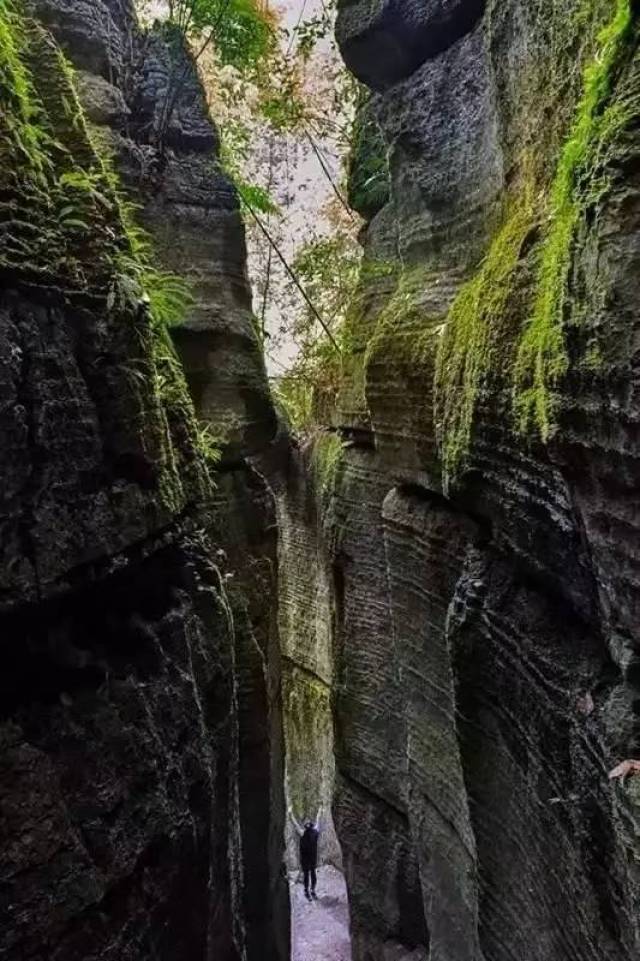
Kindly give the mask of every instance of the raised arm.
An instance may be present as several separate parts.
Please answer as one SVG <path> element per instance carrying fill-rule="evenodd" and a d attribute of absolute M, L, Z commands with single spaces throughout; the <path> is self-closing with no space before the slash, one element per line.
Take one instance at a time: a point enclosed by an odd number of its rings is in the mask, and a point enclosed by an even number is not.
<path fill-rule="evenodd" d="M 317 829 L 319 829 L 322 812 L 323 808 L 321 803 L 318 809 L 316 817 L 314 822 Z"/>
<path fill-rule="evenodd" d="M 304 830 L 302 826 L 296 819 L 293 813 L 293 809 L 290 805 L 288 808 L 288 813 L 292 823 L 297 833 L 301 836 L 304 834 Z"/>

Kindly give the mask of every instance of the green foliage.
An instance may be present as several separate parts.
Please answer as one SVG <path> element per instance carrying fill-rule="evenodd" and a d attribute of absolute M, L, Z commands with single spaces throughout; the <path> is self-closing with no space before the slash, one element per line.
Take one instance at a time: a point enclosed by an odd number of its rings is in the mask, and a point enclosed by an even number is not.
<path fill-rule="evenodd" d="M 42 180 L 46 183 L 45 175 L 51 170 L 51 162 L 47 152 L 51 142 L 50 135 L 43 127 L 44 119 L 42 106 L 35 93 L 30 72 L 26 67 L 23 56 L 27 41 L 20 19 L 16 15 L 13 3 L 8 0 L 0 0 L 0 101 L 3 106 L 2 122 L 5 129 L 0 144 L 0 158 L 5 164 L 12 155 L 16 163 L 25 164 Z"/>
<path fill-rule="evenodd" d="M 16 283 L 22 279 L 48 287 L 71 301 L 76 294 L 89 295 L 97 305 L 102 297 L 104 310 L 121 309 L 131 315 L 131 293 L 148 298 L 152 324 L 139 332 L 149 348 L 126 373 L 151 390 L 165 422 L 179 412 L 182 429 L 186 425 L 197 435 L 195 420 L 182 370 L 166 328 L 181 317 L 188 299 L 183 281 L 157 267 L 148 235 L 135 223 L 134 207 L 125 200 L 108 155 L 90 136 L 74 86 L 73 69 L 45 30 L 22 15 L 20 5 L 0 0 L 0 181 L 5 202 L 0 207 L 0 225 L 4 232 L 0 264 L 11 268 Z M 163 494 L 179 507 L 179 482 L 172 444 L 165 445 L 160 484 Z M 211 460 L 216 456 L 213 438 L 199 434 L 200 453 Z"/>
<path fill-rule="evenodd" d="M 160 150 L 165 151 L 166 135 L 185 83 L 190 75 L 192 63 L 202 63 L 204 54 L 208 51 L 213 54 L 219 67 L 231 67 L 240 75 L 252 78 L 256 76 L 263 62 L 272 59 L 277 47 L 277 36 L 273 16 L 266 5 L 262 6 L 258 0 L 168 0 L 168 13 L 162 21 L 162 32 L 173 60 L 166 89 L 161 121 L 154 133 Z M 145 8 L 149 4 L 138 0 Z"/>
<path fill-rule="evenodd" d="M 308 435 L 320 424 L 326 422 L 329 418 L 342 382 L 343 371 L 342 360 L 325 336 L 319 336 L 303 350 L 290 370 L 283 375 L 273 380 L 273 390 L 276 400 L 283 410 L 295 432 L 300 435 Z"/>
<path fill-rule="evenodd" d="M 58 178 L 58 184 L 64 190 L 66 203 L 58 212 L 60 223 L 68 230 L 86 233 L 92 229 L 91 223 L 81 219 L 87 216 L 87 198 L 91 199 L 90 212 L 100 205 L 108 213 L 117 214 L 123 233 L 122 241 L 113 251 L 113 267 L 117 273 L 137 282 L 142 298 L 148 302 L 151 317 L 155 326 L 171 328 L 181 323 L 193 301 L 189 285 L 183 278 L 159 267 L 150 235 L 136 220 L 138 206 L 130 202 L 122 191 L 119 178 L 105 149 L 100 147 L 94 138 L 92 142 L 95 152 L 95 170 L 78 168 L 67 171 Z"/>
<path fill-rule="evenodd" d="M 222 456 L 223 441 L 220 437 L 216 435 L 211 425 L 205 425 L 198 422 L 197 429 L 198 445 L 208 464 L 212 468 L 218 465 Z"/>
<path fill-rule="evenodd" d="M 118 272 L 136 281 L 148 303 L 152 320 L 156 326 L 169 328 L 180 325 L 193 303 L 193 296 L 188 282 L 178 275 L 164 270 L 159 267 L 150 236 L 136 221 L 137 206 L 128 201 L 121 192 L 117 191 L 119 210 L 127 244 L 118 252 L 117 259 Z"/>
<path fill-rule="evenodd" d="M 333 10 L 335 3 L 329 2 L 324 4 L 321 12 L 301 21 L 295 28 L 294 35 L 297 42 L 297 50 L 304 61 L 308 61 L 312 53 L 318 44 L 332 35 L 333 23 Z"/>
<path fill-rule="evenodd" d="M 185 37 L 194 39 L 195 57 L 210 43 L 214 45 L 219 61 L 241 70 L 251 69 L 274 48 L 275 37 L 272 19 L 265 8 L 261 8 L 255 0 L 169 0 L 169 19 Z"/>
<path fill-rule="evenodd" d="M 277 215 L 281 212 L 268 190 L 262 186 L 248 181 L 243 174 L 249 161 L 251 153 L 251 137 L 250 132 L 245 123 L 237 122 L 227 122 L 220 131 L 221 140 L 220 147 L 220 163 L 225 173 L 235 186 L 241 202 L 246 209 L 265 215 L 272 214 Z"/>
<path fill-rule="evenodd" d="M 170 37 L 186 39 L 197 58 L 211 40 L 209 56 L 199 58 L 199 70 L 221 133 L 220 165 L 235 185 L 249 229 L 250 251 L 257 250 L 264 267 L 258 274 L 257 286 L 261 299 L 261 335 L 267 349 L 275 345 L 277 333 L 263 337 L 277 310 L 281 318 L 281 333 L 285 333 L 293 315 L 304 312 L 305 290 L 292 295 L 287 278 L 291 276 L 278 224 L 262 219 L 279 217 L 282 211 L 273 198 L 277 195 L 287 207 L 298 199 L 298 192 L 308 187 L 290 175 L 287 158 L 286 186 L 282 174 L 284 155 L 291 157 L 291 143 L 282 136 L 290 134 L 305 141 L 297 147 L 293 165 L 295 171 L 305 150 L 312 149 L 335 194 L 340 196 L 341 186 L 336 182 L 331 161 L 324 158 L 324 148 L 330 138 L 331 148 L 337 141 L 339 127 L 330 100 L 348 102 L 352 85 L 339 82 L 347 71 L 335 69 L 329 57 L 322 61 L 322 76 L 317 79 L 309 68 L 312 51 L 323 41 L 331 43 L 335 0 L 323 4 L 322 13 L 300 20 L 290 29 L 281 27 L 276 15 L 269 15 L 273 41 L 260 50 L 255 48 L 245 64 L 235 57 L 232 70 L 225 66 L 230 59 L 222 54 L 216 35 L 218 26 L 208 13 L 207 30 L 200 6 L 196 11 L 193 0 L 184 0 L 170 4 Z M 296 234 L 307 232 L 307 225 L 296 220 L 292 226 Z M 176 97 L 167 99 L 166 116 L 170 117 Z M 309 324 L 315 324 L 322 312 L 321 306 Z M 263 146 L 257 153 L 253 139 L 258 138 Z M 349 214 L 354 235 L 356 219 Z M 314 98 L 316 89 L 323 94 Z"/>
<path fill-rule="evenodd" d="M 482 393 L 488 386 L 490 371 L 508 360 L 509 348 L 500 337 L 510 299 L 514 293 L 523 243 L 531 228 L 533 217 L 532 191 L 528 187 L 513 205 L 496 235 L 483 262 L 470 280 L 461 288 L 448 313 L 437 355 L 435 382 L 435 417 L 437 437 L 441 453 L 444 484 L 446 490 L 464 464 L 469 448 L 475 412 Z"/>
<path fill-rule="evenodd" d="M 211 24 L 215 32 L 214 40 L 218 56 L 222 63 L 232 65 L 239 69 L 250 67 L 264 58 L 273 47 L 275 41 L 273 27 L 269 17 L 258 6 L 254 0 L 211 0 L 207 3 L 203 0 L 198 6 L 209 8 L 196 24 L 196 28 L 203 34 Z"/>
<path fill-rule="evenodd" d="M 311 461 L 312 472 L 319 490 L 323 494 L 328 494 L 334 489 L 343 460 L 345 447 L 338 433 L 325 432 L 320 434 L 314 442 Z"/>
<path fill-rule="evenodd" d="M 531 316 L 526 326 L 519 346 L 515 371 L 514 404 L 518 427 L 523 432 L 535 426 L 545 441 L 552 431 L 557 403 L 556 390 L 568 367 L 564 330 L 564 324 L 570 296 L 570 278 L 573 250 L 578 228 L 586 210 L 596 204 L 608 190 L 607 164 L 616 135 L 622 130 L 637 109 L 637 104 L 610 102 L 614 83 L 629 47 L 633 23 L 629 0 L 615 0 L 615 13 L 598 38 L 596 55 L 584 70 L 582 95 L 577 107 L 571 129 L 560 155 L 550 193 L 550 217 L 540 255 L 536 294 Z"/>
<path fill-rule="evenodd" d="M 293 132 L 303 128 L 308 119 L 308 108 L 304 100 L 301 89 L 301 79 L 297 61 L 286 56 L 278 56 L 269 61 L 264 70 L 258 71 L 256 78 L 260 92 L 259 113 L 262 118 L 267 121 L 273 131 L 284 132 Z"/>
<path fill-rule="evenodd" d="M 611 163 L 621 145 L 621 136 L 639 107 L 618 85 L 632 47 L 633 20 L 629 0 L 552 4 L 553 11 L 545 21 L 545 0 L 532 0 L 532 18 L 540 17 L 540 35 L 550 47 L 532 68 L 532 82 L 524 97 L 527 107 L 515 120 L 514 156 L 509 157 L 509 187 L 501 219 L 485 257 L 455 298 L 445 318 L 431 316 L 424 292 L 432 281 L 424 272 L 380 265 L 382 277 L 395 274 L 392 289 L 379 297 L 374 293 L 378 278 L 367 277 L 364 264 L 358 282 L 349 281 L 350 294 L 332 330 L 341 348 L 341 356 L 321 347 L 323 340 L 310 320 L 300 359 L 293 371 L 278 380 L 278 393 L 294 422 L 307 431 L 330 419 L 338 405 L 344 410 L 348 391 L 356 413 L 366 406 L 367 374 L 375 363 L 401 363 L 430 375 L 437 335 L 434 382 L 436 432 L 442 459 L 445 488 L 450 486 L 466 464 L 478 409 L 499 391 L 503 410 L 511 389 L 519 431 L 537 429 L 546 441 L 553 427 L 557 388 L 568 367 L 565 325 L 579 323 L 584 308 L 572 301 L 571 276 L 576 241 L 587 217 L 611 187 Z M 386 147 L 361 104 L 355 128 L 349 190 L 352 204 L 366 216 L 372 216 L 387 199 Z M 298 261 L 314 299 L 328 296 L 323 291 L 331 274 L 331 257 L 318 275 L 318 286 L 303 257 Z M 581 363 L 584 370 L 596 370 L 603 360 L 597 345 L 591 343 Z M 558 158 L 557 165 L 548 172 L 548 157 Z M 540 232 L 541 207 L 547 215 Z"/>
<path fill-rule="evenodd" d="M 323 0 L 321 12 L 305 18 L 301 17 L 293 28 L 280 27 L 280 39 L 271 56 L 262 60 L 256 72 L 256 80 L 261 93 L 259 112 L 274 131 L 303 133 L 312 129 L 315 135 L 327 124 L 334 133 L 335 115 L 339 114 L 345 92 L 340 82 L 334 84 L 332 105 L 325 102 L 319 105 L 308 98 L 304 89 L 305 73 L 315 50 L 326 41 L 334 45 L 333 28 L 336 0 Z M 347 76 L 346 70 L 341 72 L 340 80 Z"/>
<path fill-rule="evenodd" d="M 87 171 L 80 168 L 64 172 L 59 177 L 57 182 L 64 195 L 64 201 L 58 212 L 59 223 L 64 230 L 71 233 L 76 232 L 82 235 L 91 230 L 90 215 L 98 204 L 108 213 L 113 210 L 114 197 L 106 194 L 109 186 L 103 170 Z"/>
<path fill-rule="evenodd" d="M 138 262 L 130 262 L 129 271 L 130 275 L 136 276 L 148 302 L 151 316 L 155 324 L 168 328 L 179 326 L 183 322 L 188 309 L 193 303 L 193 297 L 189 285 L 181 276 L 160 269 L 152 264 L 142 264 Z M 126 266 L 126 259 L 120 262 Z"/>
<path fill-rule="evenodd" d="M 334 329 L 339 330 L 345 318 L 347 310 L 352 301 L 358 283 L 361 260 L 361 249 L 346 230 L 336 228 L 331 234 L 312 238 L 298 249 L 292 264 L 293 269 L 313 302 L 324 317 L 330 318 Z M 314 314 L 307 310 L 306 318 L 301 318 L 294 333 L 299 343 L 305 344 L 307 333 L 315 328 L 316 319 Z"/>
<path fill-rule="evenodd" d="M 314 395 L 315 385 L 313 379 L 298 368 L 272 380 L 272 391 L 277 405 L 281 408 L 294 431 L 300 435 L 308 433 L 312 428 L 314 421 Z"/>
<path fill-rule="evenodd" d="M 111 226 L 115 202 L 101 174 L 100 166 L 86 134 L 82 113 L 71 79 L 71 72 L 63 55 L 44 28 L 20 14 L 21 7 L 6 0 L 0 0 L 0 190 L 11 199 L 0 206 L 0 224 L 4 235 L 0 263 L 14 272 L 15 276 L 73 291 L 88 290 L 90 277 L 92 289 L 98 290 L 108 283 L 110 259 L 118 239 Z"/>
<path fill-rule="evenodd" d="M 141 386 L 150 388 L 166 427 L 167 436 L 170 437 L 174 423 L 182 434 L 186 431 L 194 441 L 194 449 L 201 466 L 214 467 L 219 460 L 220 452 L 210 432 L 197 421 L 182 368 L 167 328 L 153 324 L 145 335 L 150 353 L 150 363 L 144 365 L 143 370 L 136 372 L 141 378 Z M 185 467 L 189 469 L 193 464 L 181 457 L 182 451 L 169 443 L 164 448 L 159 479 L 159 493 L 163 501 L 172 510 L 179 510 L 182 506 L 182 484 L 181 475 Z M 205 490 L 210 488 L 211 481 L 207 473 L 202 472 L 207 479 Z"/>
<path fill-rule="evenodd" d="M 301 351 L 291 370 L 275 381 L 276 395 L 298 433 L 309 434 L 321 424 L 330 421 L 338 403 L 354 412 L 366 412 L 366 379 L 368 366 L 376 361 L 414 365 L 422 363 L 427 346 L 434 332 L 434 323 L 420 306 L 420 296 L 424 286 L 425 273 L 420 267 L 403 272 L 391 262 L 362 261 L 359 249 L 354 247 L 351 258 L 342 254 L 342 243 L 334 235 L 308 246 L 296 262 L 308 288 L 332 320 L 331 328 L 339 348 L 337 352 L 324 333 L 318 330 L 311 316 L 295 328 Z"/>
<path fill-rule="evenodd" d="M 320 325 L 314 312 L 309 309 L 295 315 L 290 327 L 292 335 L 299 347 L 299 354 L 291 369 L 283 376 L 274 380 L 274 390 L 294 429 L 299 433 L 308 433 L 328 416 L 344 378 L 345 372 L 344 363 L 349 363 L 351 330 L 347 315 L 356 306 L 356 291 L 360 276 L 361 249 L 347 231 L 336 229 L 333 234 L 315 238 L 302 246 L 294 259 L 293 268 L 312 301 L 327 321 L 340 349 L 339 354 Z"/>
<path fill-rule="evenodd" d="M 266 189 L 258 184 L 251 184 L 237 176 L 233 176 L 233 180 L 242 203 L 252 211 L 266 215 L 276 215 L 280 213 L 280 209 Z"/>
<path fill-rule="evenodd" d="M 369 95 L 361 89 L 358 106 L 352 129 L 348 170 L 347 190 L 351 206 L 364 217 L 369 219 L 386 204 L 389 198 L 390 182 L 388 159 L 388 151 L 381 128 L 370 108 Z"/>

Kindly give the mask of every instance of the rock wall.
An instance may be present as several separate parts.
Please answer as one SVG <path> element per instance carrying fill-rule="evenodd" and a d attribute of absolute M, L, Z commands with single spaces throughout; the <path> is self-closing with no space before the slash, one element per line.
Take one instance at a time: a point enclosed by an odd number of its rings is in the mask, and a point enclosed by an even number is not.
<path fill-rule="evenodd" d="M 369 88 L 350 177 L 353 205 L 366 216 L 365 267 L 331 424 L 304 450 L 279 433 L 252 327 L 242 227 L 235 196 L 217 163 L 218 138 L 189 56 L 171 30 L 140 33 L 129 0 L 32 0 L 33 22 L 0 7 L 0 315 L 1 547 L 2 711 L 0 733 L 3 924 L 0 957 L 46 959 L 282 959 L 288 954 L 288 897 L 282 872 L 284 784 L 299 817 L 328 802 L 324 857 L 344 862 L 350 894 L 354 961 L 570 961 L 632 961 L 640 949 L 638 843 L 640 780 L 607 779 L 615 763 L 640 754 L 638 602 L 637 291 L 639 216 L 637 8 L 626 0 L 386 0 L 341 2 L 337 31 L 346 63 Z M 195 302 L 174 335 L 182 368 L 140 294 L 121 200 L 98 153 L 107 145 L 167 268 L 189 275 Z M 202 447 L 203 426 L 222 448 L 213 486 Z M 52 35 L 77 69 L 75 80 Z"/>
<path fill-rule="evenodd" d="M 188 54 L 165 30 L 142 35 L 129 0 L 33 0 L 31 21 L 1 4 L 2 188 L 1 320 L 2 550 L 0 601 L 3 637 L 0 832 L 3 918 L 0 957 L 52 959 L 272 959 L 288 957 L 288 896 L 283 871 L 283 765 L 275 592 L 276 562 L 272 497 L 246 456 L 268 444 L 276 428 L 263 367 L 252 330 L 243 233 L 236 196 L 217 165 L 218 139 Z M 165 268 L 188 272 L 195 298 L 183 328 L 174 333 L 189 383 L 139 293 L 122 206 L 99 154 L 106 150 L 137 205 Z M 198 439 L 204 423 L 224 450 L 214 486 Z M 179 94 L 167 112 L 168 77 L 179 76 Z M 77 71 L 73 78 L 53 36 Z"/>
<path fill-rule="evenodd" d="M 323 499 L 309 445 L 298 448 L 284 432 L 266 458 L 261 458 L 261 466 L 275 495 L 278 544 L 278 612 L 280 645 L 283 668 L 283 719 L 286 753 L 285 785 L 287 802 L 298 821 L 308 818 L 315 819 L 319 810 L 321 826 L 319 856 L 321 862 L 342 866 L 340 850 L 333 825 L 332 806 L 335 779 L 332 692 L 334 681 L 334 659 L 333 642 L 336 611 L 327 541 L 322 527 Z M 292 872 L 299 867 L 298 835 L 289 819 L 286 830 L 287 865 Z"/>
<path fill-rule="evenodd" d="M 347 66 L 371 91 L 350 177 L 354 204 L 367 218 L 361 309 L 350 318 L 352 349 L 342 357 L 347 379 L 335 403 L 332 426 L 344 443 L 319 522 L 310 513 L 303 522 L 322 535 L 320 550 L 309 533 L 295 574 L 326 584 L 335 621 L 331 647 L 337 788 L 333 811 L 348 880 L 355 961 L 378 961 L 407 956 L 442 961 L 600 959 L 628 961 L 638 955 L 640 779 L 609 780 L 607 774 L 621 759 L 638 757 L 638 538 L 637 261 L 640 248 L 637 5 L 579 0 L 346 1 L 339 4 L 337 34 Z M 363 197 L 366 180 L 358 169 L 388 169 L 389 187 Z"/>

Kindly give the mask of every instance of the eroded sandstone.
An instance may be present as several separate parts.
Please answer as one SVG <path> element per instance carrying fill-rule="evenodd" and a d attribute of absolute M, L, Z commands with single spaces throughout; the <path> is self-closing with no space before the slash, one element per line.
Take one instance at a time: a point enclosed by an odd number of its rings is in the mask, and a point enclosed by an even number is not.
<path fill-rule="evenodd" d="M 30 5 L 35 22 L 16 15 L 6 24 L 42 103 L 53 173 L 37 179 L 37 153 L 16 165 L 15 127 L 2 123 L 3 230 L 1 330 L 2 360 L 2 612 L 2 914 L 1 957 L 56 959 L 259 959 L 288 957 L 288 893 L 282 867 L 284 813 L 280 707 L 280 667 L 274 604 L 276 565 L 272 496 L 245 456 L 270 441 L 276 425 L 262 362 L 252 331 L 243 232 L 236 196 L 217 163 L 218 137 L 188 54 L 180 50 L 186 80 L 164 130 L 162 116 L 170 54 L 161 31 L 146 37 L 139 30 L 131 3 L 39 0 Z M 160 253 L 162 267 L 182 271 L 188 261 L 196 299 L 179 342 L 187 381 L 129 270 L 133 261 L 121 207 L 99 155 L 105 144 Z M 214 486 L 198 437 L 205 424 L 225 448 L 224 473 Z M 72 79 L 55 40 L 78 71 Z M 43 243 L 29 231 L 29 222 L 42 227 Z M 17 67 L 4 48 L 4 63 Z"/>
<path fill-rule="evenodd" d="M 373 263 L 397 264 L 382 283 L 363 278 L 356 344 L 331 421 L 345 443 L 321 522 L 336 616 L 333 644 L 337 788 L 334 811 L 348 879 L 355 961 L 417 956 L 446 961 L 519 958 L 535 961 L 580 957 L 626 961 L 638 954 L 638 780 L 610 782 L 606 774 L 620 759 L 637 756 L 637 503 L 635 369 L 637 218 L 637 14 L 632 5 L 560 1 L 531 4 L 514 0 L 496 5 L 341 4 L 337 35 L 348 67 L 375 91 L 366 106 L 386 140 L 390 181 L 387 203 L 359 207 L 368 219 L 364 252 Z M 575 216 L 568 248 L 559 251 L 562 310 L 540 305 L 540 262 L 557 228 L 558 181 L 569 166 L 572 171 L 567 203 Z M 585 105 L 585 89 L 604 64 L 609 72 L 594 114 Z M 526 340 L 543 315 L 559 340 Z M 355 163 L 371 163 L 361 143 Z"/>

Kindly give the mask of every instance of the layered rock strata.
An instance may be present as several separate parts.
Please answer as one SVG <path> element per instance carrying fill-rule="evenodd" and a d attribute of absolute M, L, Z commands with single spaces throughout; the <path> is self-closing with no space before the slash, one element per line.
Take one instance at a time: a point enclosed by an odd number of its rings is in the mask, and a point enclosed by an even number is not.
<path fill-rule="evenodd" d="M 638 219 L 638 28 L 634 4 L 549 0 L 545 2 L 356 2 L 339 4 L 338 37 L 347 65 L 372 91 L 365 110 L 380 132 L 390 181 L 377 204 L 353 198 L 367 218 L 361 313 L 351 318 L 356 349 L 342 360 L 348 375 L 329 425 L 344 441 L 321 522 L 328 603 L 335 614 L 332 679 L 337 780 L 334 814 L 349 886 L 355 961 L 407 956 L 442 961 L 600 959 L 631 961 L 640 949 L 638 847 L 640 781 L 609 781 L 606 774 L 619 760 L 638 755 L 637 505 L 638 477 L 636 374 Z M 356 163 L 377 165 L 360 141 Z M 310 547 L 307 565 L 323 553 Z M 365 182 L 352 168 L 351 184 Z"/>
<path fill-rule="evenodd" d="M 267 456 L 259 461 L 275 495 L 278 545 L 278 618 L 282 668 L 283 720 L 286 751 L 285 782 L 287 801 L 297 819 L 314 818 L 321 811 L 320 861 L 341 867 L 341 853 L 333 825 L 332 810 L 335 777 L 332 702 L 335 657 L 333 643 L 336 614 L 328 547 L 322 527 L 323 499 L 316 482 L 316 473 L 309 445 L 299 448 L 284 432 Z M 299 868 L 298 836 L 290 819 L 286 831 L 287 863 L 290 870 Z"/>
<path fill-rule="evenodd" d="M 38 0 L 29 6 L 35 21 L 2 9 L 2 338 L 2 630 L 2 928 L 0 956 L 51 959 L 271 959 L 288 957 L 288 898 L 282 870 L 283 822 L 280 684 L 274 581 L 276 571 L 271 496 L 245 457 L 268 443 L 276 427 L 262 362 L 252 330 L 243 233 L 237 201 L 217 162 L 218 139 L 191 61 L 183 47 L 163 31 L 142 35 L 129 0 Z M 141 299 L 126 220 L 100 153 L 107 150 L 152 236 L 160 267 L 189 274 L 195 301 L 176 340 L 184 360 L 188 389 L 166 339 Z M 203 424 L 223 449 L 222 474 L 213 487 L 200 443 Z M 168 89 L 176 75 L 180 81 L 171 109 L 166 109 Z"/>

